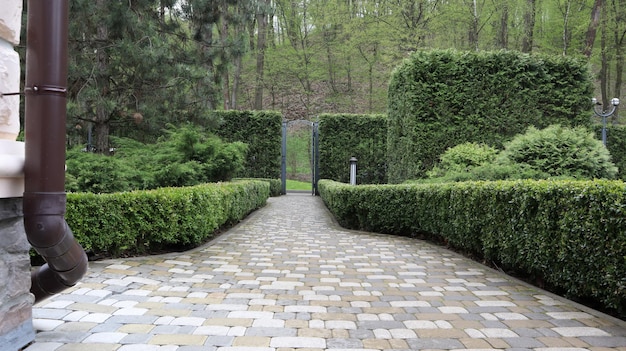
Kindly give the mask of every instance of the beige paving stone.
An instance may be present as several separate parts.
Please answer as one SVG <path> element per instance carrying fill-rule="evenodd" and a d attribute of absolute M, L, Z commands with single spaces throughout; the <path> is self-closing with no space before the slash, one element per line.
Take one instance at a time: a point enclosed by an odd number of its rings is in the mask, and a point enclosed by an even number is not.
<path fill-rule="evenodd" d="M 456 320 L 448 322 L 455 328 L 460 329 L 462 330 L 465 329 L 479 329 L 484 328 L 484 326 L 480 321 L 462 320 Z"/>
<path fill-rule="evenodd" d="M 188 316 L 191 314 L 191 310 L 173 309 L 161 308 L 163 309 L 151 309 L 145 314 L 147 315 L 160 316 L 183 317 Z"/>
<path fill-rule="evenodd" d="M 391 346 L 392 349 L 409 349 L 409 347 L 406 341 L 405 340 L 397 339 L 389 339 L 391 340 L 387 340 Z"/>
<path fill-rule="evenodd" d="M 490 343 L 483 339 L 467 338 L 460 338 L 459 341 L 464 345 L 466 349 L 490 349 L 493 347 Z"/>
<path fill-rule="evenodd" d="M 389 341 L 390 340 L 374 339 L 364 339 L 363 341 L 362 339 L 363 347 L 366 349 L 382 350 L 391 349 L 392 347 Z"/>
<path fill-rule="evenodd" d="M 538 341 L 551 348 L 564 348 L 573 347 L 573 345 L 569 342 L 563 338 L 559 337 L 538 337 L 537 340 Z"/>
<path fill-rule="evenodd" d="M 155 302 L 141 302 L 134 306 L 137 308 L 153 309 L 158 310 L 164 309 L 166 306 L 166 304 L 165 303 Z"/>
<path fill-rule="evenodd" d="M 333 329 L 332 332 L 332 338 L 345 339 L 346 339 L 350 337 L 349 332 L 348 330 L 342 329 Z"/>
<path fill-rule="evenodd" d="M 252 326 L 253 319 L 247 318 L 210 318 L 205 321 L 203 325 L 208 326 L 219 326 L 240 327 L 248 327 Z"/>
<path fill-rule="evenodd" d="M 148 343 L 152 345 L 178 345 L 183 346 L 204 345 L 204 344 L 208 336 L 197 335 L 175 334 L 167 334 L 163 335 L 156 335 L 150 339 Z"/>
<path fill-rule="evenodd" d="M 290 319 L 292 320 L 286 320 L 285 323 L 285 327 L 288 328 L 294 328 L 299 329 L 304 328 L 308 328 L 308 321 L 302 320 Z"/>
<path fill-rule="evenodd" d="M 553 324 L 547 321 L 535 320 L 506 320 L 501 322 L 507 325 L 510 329 L 519 328 L 553 328 L 554 326 Z"/>
<path fill-rule="evenodd" d="M 586 342 L 580 339 L 581 338 L 568 337 L 564 337 L 563 339 L 568 342 L 574 347 L 581 348 L 588 348 L 590 345 Z"/>
<path fill-rule="evenodd" d="M 443 320 L 450 321 L 452 324 L 452 321 L 462 320 L 462 319 L 459 315 L 455 314 L 433 313 L 416 313 L 415 315 L 416 319 L 421 320 Z"/>
<path fill-rule="evenodd" d="M 318 319 L 326 321 L 327 320 L 339 320 L 356 321 L 356 316 L 355 314 L 347 313 L 312 313 L 311 316 L 312 319 Z"/>
<path fill-rule="evenodd" d="M 118 332 L 132 334 L 146 334 L 150 332 L 155 326 L 150 324 L 125 324 L 116 331 Z"/>
<path fill-rule="evenodd" d="M 396 314 L 405 313 L 405 311 L 403 308 L 391 307 L 369 307 L 367 308 L 363 308 L 363 313 L 367 313 L 378 314 L 383 313 Z"/>
<path fill-rule="evenodd" d="M 328 338 L 332 337 L 332 331 L 328 329 L 314 328 L 300 328 L 297 332 L 297 336 L 300 337 L 313 337 Z"/>
<path fill-rule="evenodd" d="M 467 338 L 468 336 L 463 330 L 457 329 L 414 329 L 414 331 L 418 336 L 420 338 Z"/>
<path fill-rule="evenodd" d="M 95 327 L 99 325 L 98 323 L 88 322 L 67 322 L 60 325 L 56 328 L 54 330 L 58 332 L 83 332 L 88 331 Z"/>
<path fill-rule="evenodd" d="M 485 338 L 487 339 L 482 339 L 488 342 L 493 348 L 500 349 L 506 349 L 511 347 L 507 342 L 501 339 L 493 338 Z"/>
<path fill-rule="evenodd" d="M 138 273 L 139 272 L 128 270 L 110 269 L 107 269 L 103 270 L 103 273 L 110 274 L 116 274 L 120 275 L 127 276 L 137 275 Z"/>
<path fill-rule="evenodd" d="M 192 304 L 205 305 L 218 304 L 222 303 L 223 299 L 221 298 L 193 298 L 187 297 L 182 300 L 181 299 L 181 303 Z"/>
<path fill-rule="evenodd" d="M 232 345 L 234 347 L 269 347 L 270 343 L 270 337 L 253 336 L 239 336 L 234 339 Z"/>

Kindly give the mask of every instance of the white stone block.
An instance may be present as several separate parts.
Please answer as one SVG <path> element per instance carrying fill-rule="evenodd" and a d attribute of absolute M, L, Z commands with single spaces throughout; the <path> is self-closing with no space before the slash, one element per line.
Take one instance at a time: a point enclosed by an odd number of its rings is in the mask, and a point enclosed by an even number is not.
<path fill-rule="evenodd" d="M 25 154 L 24 143 L 20 142 L 0 139 L 0 198 L 23 197 L 24 185 L 23 171 L 25 159 Z"/>
<path fill-rule="evenodd" d="M 0 93 L 14 93 L 19 92 L 20 80 L 20 67 L 19 56 L 10 44 L 4 41 L 0 40 Z M 19 95 L 7 96 L 0 97 L 0 139 L 9 140 L 14 141 L 19 133 L 20 129 L 19 118 Z"/>
<path fill-rule="evenodd" d="M 0 37 L 15 45 L 19 44 L 20 38 L 20 34 L 22 10 L 22 0 L 0 0 L 0 17 Z"/>

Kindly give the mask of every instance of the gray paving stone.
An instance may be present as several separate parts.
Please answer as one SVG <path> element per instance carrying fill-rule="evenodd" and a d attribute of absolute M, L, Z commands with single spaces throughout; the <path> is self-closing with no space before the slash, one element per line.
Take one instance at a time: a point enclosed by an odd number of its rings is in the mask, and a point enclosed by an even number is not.
<path fill-rule="evenodd" d="M 464 349 L 464 345 L 457 339 L 443 338 L 424 338 L 420 339 L 406 339 L 407 343 L 412 350 L 435 349 L 443 350 Z"/>

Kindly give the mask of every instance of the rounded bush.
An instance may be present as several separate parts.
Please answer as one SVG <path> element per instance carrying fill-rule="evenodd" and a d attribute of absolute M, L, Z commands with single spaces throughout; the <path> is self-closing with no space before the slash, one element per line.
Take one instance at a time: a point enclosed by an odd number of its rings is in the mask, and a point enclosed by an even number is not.
<path fill-rule="evenodd" d="M 617 174 L 617 168 L 613 163 L 609 152 L 600 141 L 594 138 L 593 134 L 583 127 L 570 128 L 559 125 L 552 125 L 542 130 L 531 127 L 526 132 L 517 136 L 505 145 L 505 149 L 501 152 L 498 161 L 505 164 L 509 163 L 525 165 L 534 170 L 545 173 L 552 177 L 568 177 L 588 179 L 599 178 L 613 179 Z"/>
<path fill-rule="evenodd" d="M 440 157 L 440 161 L 439 165 L 434 167 L 432 171 L 428 172 L 429 177 L 438 177 L 447 174 L 460 172 L 465 173 L 476 167 L 491 163 L 495 160 L 499 150 L 485 144 L 479 143 L 467 142 L 448 149 Z"/>

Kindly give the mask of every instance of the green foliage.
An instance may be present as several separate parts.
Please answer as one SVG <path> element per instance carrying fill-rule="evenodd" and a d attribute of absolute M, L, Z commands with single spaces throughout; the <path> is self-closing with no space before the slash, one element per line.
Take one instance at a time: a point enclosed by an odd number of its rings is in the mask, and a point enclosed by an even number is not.
<path fill-rule="evenodd" d="M 210 116 L 219 120 L 219 126 L 214 133 L 228 142 L 242 142 L 248 145 L 248 150 L 243 169 L 238 170 L 236 177 L 259 178 L 280 178 L 281 160 L 282 117 L 279 113 L 268 111 L 213 111 Z"/>
<path fill-rule="evenodd" d="M 387 183 L 385 158 L 386 160 L 387 119 L 385 115 L 322 114 L 319 118 L 319 132 L 320 174 L 321 178 L 349 182 L 349 159 L 353 156 L 357 158 L 357 180 L 359 184 L 368 184 Z"/>
<path fill-rule="evenodd" d="M 264 205 L 270 190 L 269 183 L 264 181 L 239 181 L 241 182 L 207 184 L 182 188 L 164 188 L 147 191 L 124 192 L 112 194 L 68 193 L 66 219 L 76 238 L 85 249 L 97 256 L 116 257 L 157 252 L 162 250 L 186 248 L 196 246 L 211 238 L 216 230 L 222 226 L 235 223 L 252 211 Z"/>
<path fill-rule="evenodd" d="M 240 142 L 227 143 L 214 136 L 205 133 L 202 128 L 185 124 L 182 128 L 168 130 L 165 137 L 155 144 L 145 144 L 125 138 L 115 138 L 116 155 L 108 156 L 84 152 L 77 147 L 67 152 L 67 163 L 66 190 L 74 192 L 108 193 L 113 192 L 175 186 L 189 186 L 208 182 L 227 181 L 243 169 L 247 146 Z"/>
<path fill-rule="evenodd" d="M 607 144 L 606 146 L 610 153 L 613 163 L 618 167 L 618 178 L 626 181 L 626 127 L 617 125 L 613 125 L 611 126 L 607 126 Z M 595 128 L 597 138 L 601 140 L 601 127 L 599 126 Z"/>
<path fill-rule="evenodd" d="M 424 235 L 445 240 L 448 244 L 506 269 L 541 279 L 571 298 L 592 299 L 626 316 L 626 220 L 626 185 L 620 181 L 597 180 L 591 181 L 539 180 L 421 184 L 381 185 L 354 186 L 322 179 L 319 183 L 320 195 L 340 224 L 352 229 L 362 229 L 385 233 L 405 235 Z"/>
<path fill-rule="evenodd" d="M 611 161 L 610 153 L 594 135 L 585 128 L 568 128 L 557 125 L 553 125 L 541 130 L 529 126 L 527 133 L 518 135 L 505 145 L 505 149 L 499 156 L 501 162 L 526 165 L 531 169 L 545 173 L 553 177 L 568 177 L 588 179 L 599 178 L 614 178 L 617 173 L 617 169 Z"/>
<path fill-rule="evenodd" d="M 448 149 L 440 157 L 440 161 L 439 165 L 434 167 L 432 171 L 428 172 L 429 177 L 433 177 L 440 176 L 449 172 L 467 172 L 474 168 L 493 162 L 498 154 L 498 150 L 485 144 L 482 144 L 467 142 Z"/>
<path fill-rule="evenodd" d="M 475 142 L 500 147 L 509 139 L 531 126 L 542 128 L 552 124 L 561 124 L 565 126 L 589 125 L 590 118 L 589 99 L 593 90 L 586 63 L 581 60 L 563 57 L 531 56 L 510 51 L 488 52 L 474 52 L 436 51 L 419 51 L 413 54 L 394 71 L 389 86 L 389 126 L 387 159 L 389 164 L 389 181 L 395 183 L 414 178 L 419 178 L 436 163 L 437 157 L 447 149 L 465 142 Z"/>
<path fill-rule="evenodd" d="M 233 181 L 248 181 L 252 180 L 259 181 L 265 181 L 269 183 L 270 189 L 270 196 L 274 197 L 279 196 L 281 195 L 281 191 L 282 185 L 281 179 L 258 178 L 257 178 L 233 178 L 232 182 Z"/>

